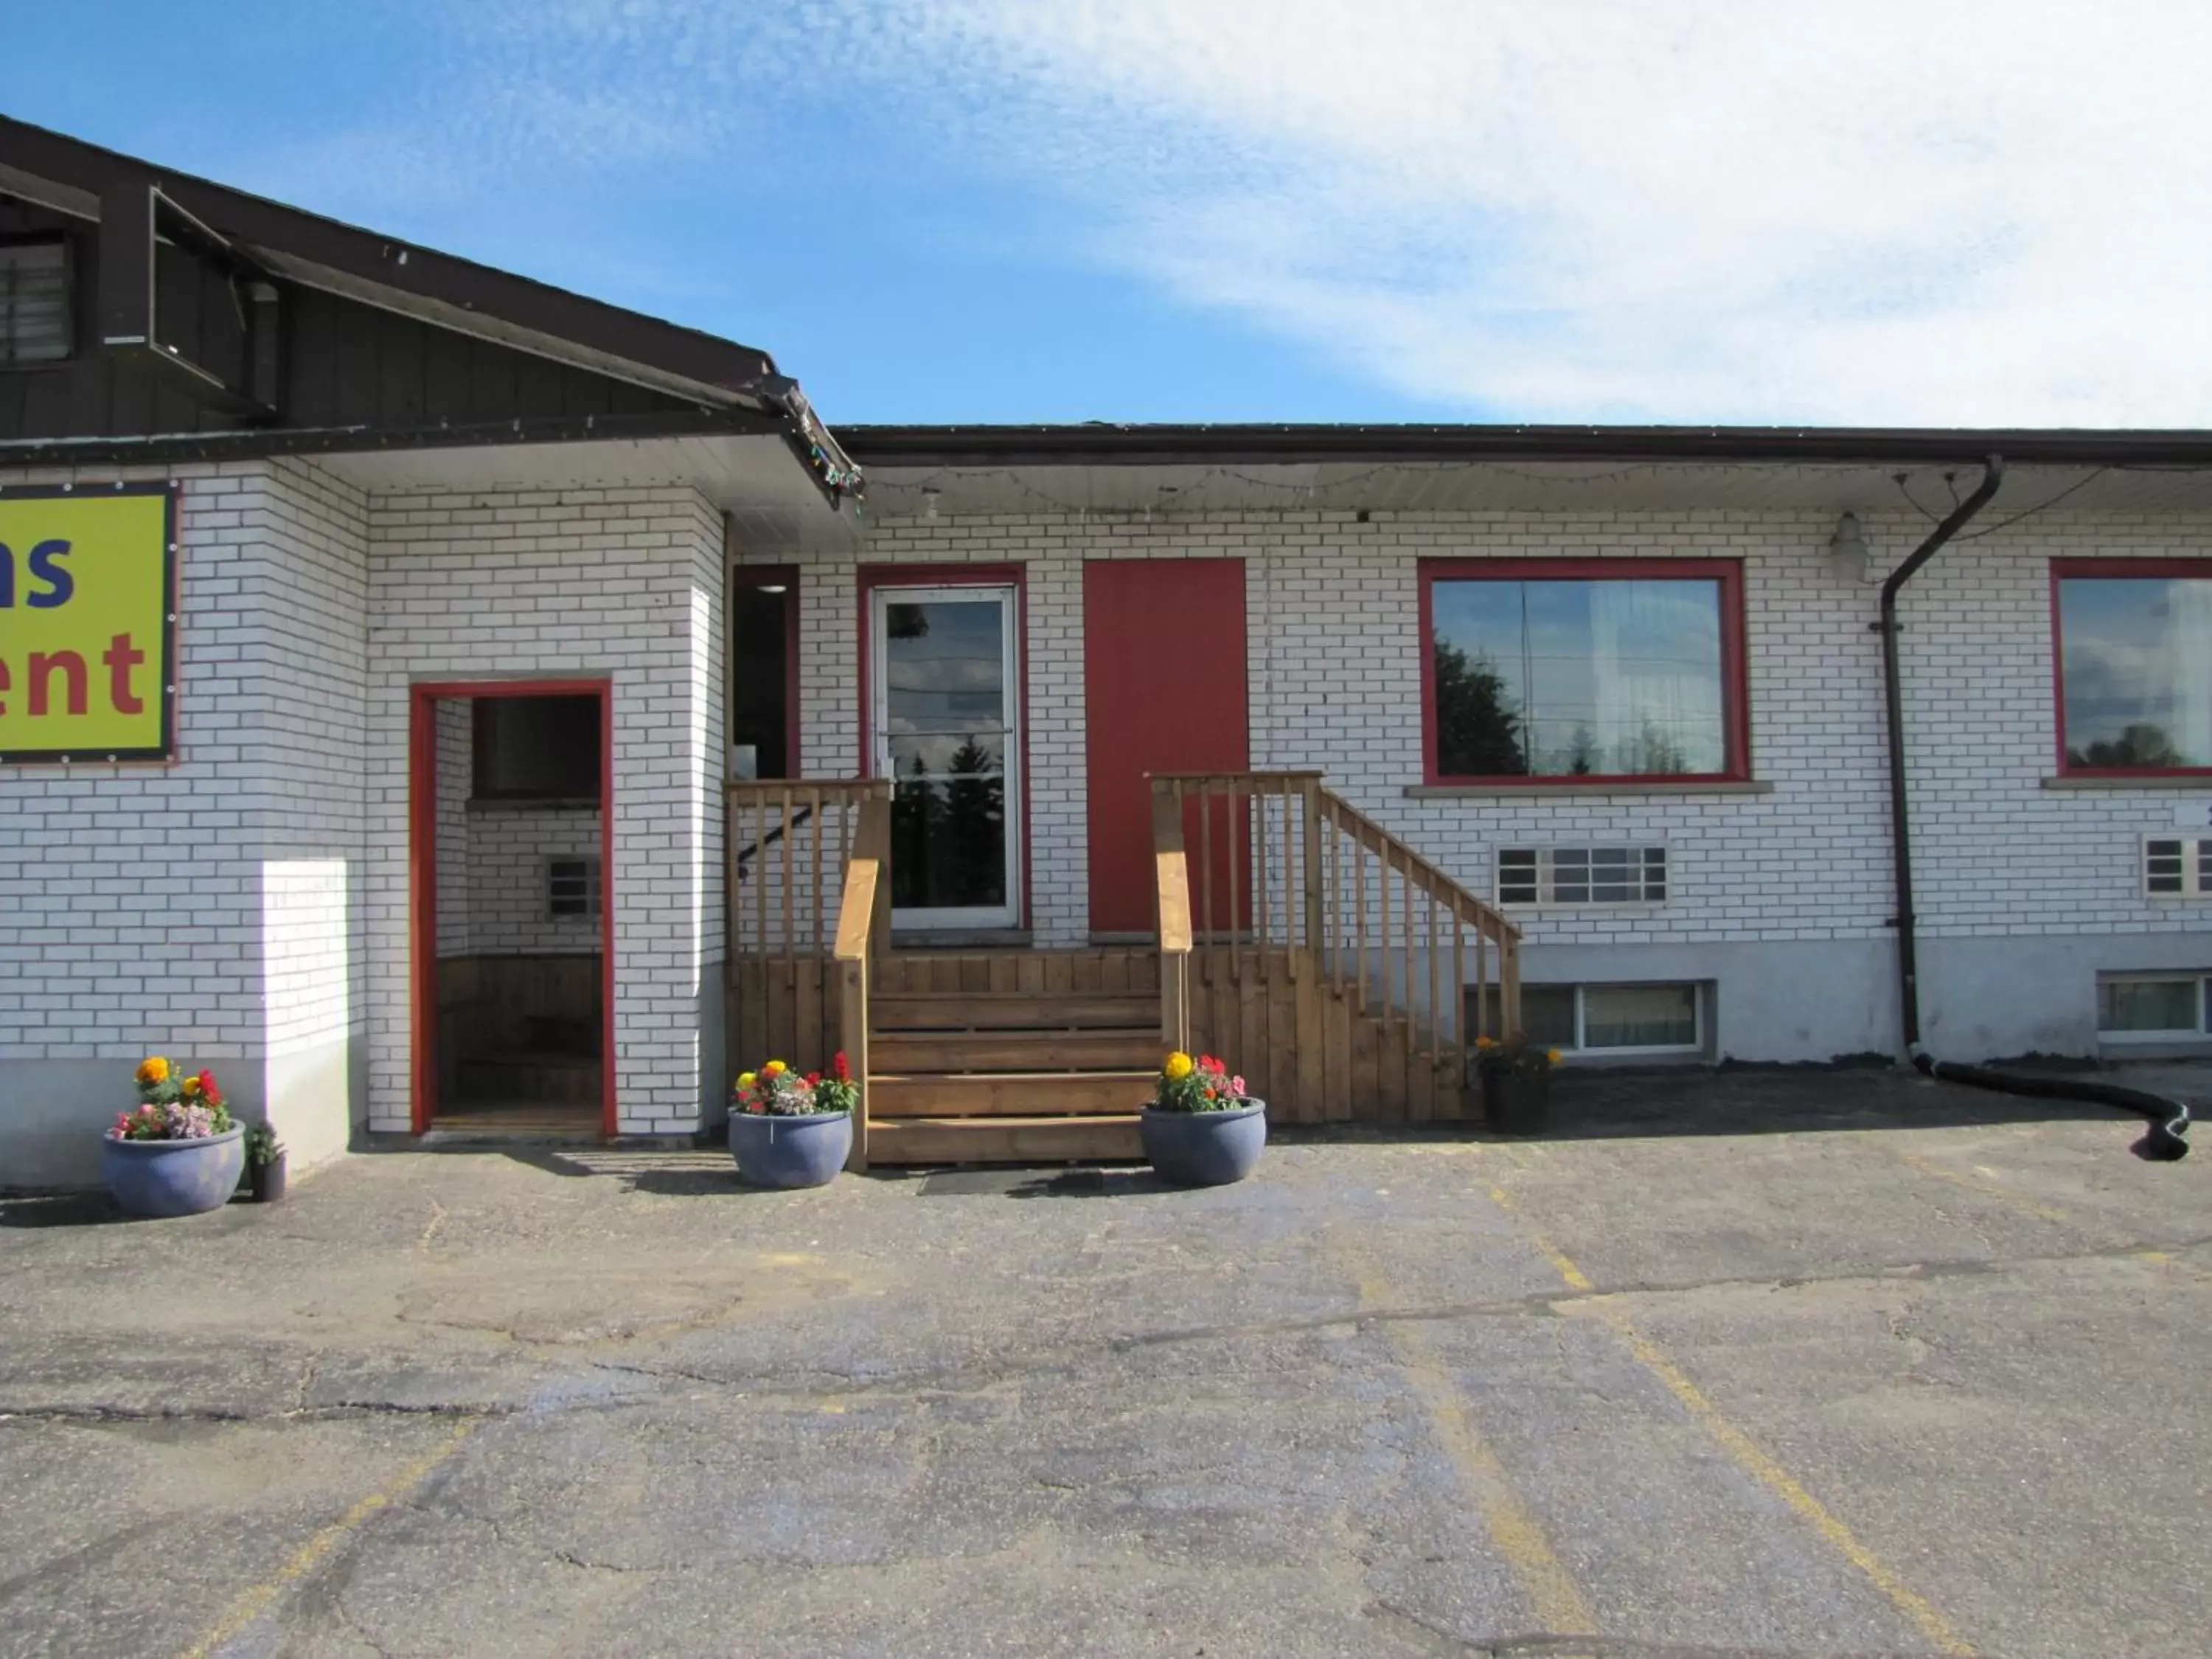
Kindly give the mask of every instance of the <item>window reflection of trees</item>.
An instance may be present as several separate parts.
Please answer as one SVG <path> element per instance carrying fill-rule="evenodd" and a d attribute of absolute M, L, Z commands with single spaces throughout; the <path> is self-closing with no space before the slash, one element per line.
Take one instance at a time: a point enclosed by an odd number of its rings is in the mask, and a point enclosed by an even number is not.
<path fill-rule="evenodd" d="M 1000 906 L 1006 902 L 1006 779 L 995 756 L 972 736 L 951 753 L 945 774 L 929 774 L 919 755 L 897 782 L 893 811 L 893 902 L 899 908 L 941 908 Z"/>

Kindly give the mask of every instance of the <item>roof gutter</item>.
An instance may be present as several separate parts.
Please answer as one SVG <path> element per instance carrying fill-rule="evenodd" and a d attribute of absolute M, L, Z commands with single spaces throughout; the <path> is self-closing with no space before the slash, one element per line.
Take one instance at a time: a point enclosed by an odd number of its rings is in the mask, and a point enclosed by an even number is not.
<path fill-rule="evenodd" d="M 2212 432 L 2187 429 L 2018 429 L 1542 425 L 1532 424 L 1095 424 L 1069 426 L 902 426 L 840 424 L 839 434 L 849 453 L 866 468 L 951 469 L 964 467 L 1327 465 L 1504 462 L 1644 464 L 1955 465 L 1960 456 L 2000 453 L 2019 465 L 2212 468 Z"/>
<path fill-rule="evenodd" d="M 1993 453 L 1984 459 L 1983 480 L 1891 574 L 1881 587 L 1877 630 L 1881 635 L 1887 734 L 1893 851 L 1897 910 L 1894 917 L 1903 1039 L 1908 1053 L 1917 1058 L 1920 1051 L 1921 1027 L 1917 970 L 1917 937 L 1913 894 L 1897 602 L 1904 586 L 1996 495 L 2004 476 L 2003 458 Z"/>

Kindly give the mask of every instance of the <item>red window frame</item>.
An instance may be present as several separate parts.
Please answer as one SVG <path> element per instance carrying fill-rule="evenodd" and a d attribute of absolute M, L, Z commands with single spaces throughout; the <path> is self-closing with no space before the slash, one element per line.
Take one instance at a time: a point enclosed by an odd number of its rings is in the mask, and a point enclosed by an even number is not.
<path fill-rule="evenodd" d="M 1749 781 L 1752 776 L 1743 570 L 1741 560 L 1604 559 L 1587 560 L 1461 559 L 1420 562 L 1419 606 L 1424 779 L 1431 786 L 1508 784 L 1565 790 L 1632 787 L 1659 783 L 1722 783 Z M 1468 580 L 1504 581 L 1540 580 L 1673 580 L 1718 581 L 1721 599 L 1723 698 L 1728 762 L 1723 770 L 1713 773 L 1600 775 L 1445 775 L 1439 770 L 1435 703 L 1432 588 L 1436 582 Z"/>
<path fill-rule="evenodd" d="M 2060 584 L 2069 577 L 2124 578 L 2184 578 L 2212 581 L 2212 560 L 2181 558 L 2066 558 L 2050 561 L 2050 604 L 2052 646 L 2051 665 L 2056 759 L 2060 775 L 2107 778 L 2212 776 L 2212 765 L 2174 768 L 2116 768 L 2073 764 L 2069 760 L 2066 728 L 2064 670 L 2064 640 Z"/>

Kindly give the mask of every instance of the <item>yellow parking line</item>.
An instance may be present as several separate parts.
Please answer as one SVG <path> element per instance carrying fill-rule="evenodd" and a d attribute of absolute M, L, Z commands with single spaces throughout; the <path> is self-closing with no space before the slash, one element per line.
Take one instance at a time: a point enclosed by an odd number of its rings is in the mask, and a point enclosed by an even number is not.
<path fill-rule="evenodd" d="M 357 1502 L 339 1518 L 315 1534 L 266 1579 L 249 1588 L 236 1599 L 215 1627 L 182 1655 L 182 1659 L 206 1659 L 260 1618 L 286 1589 L 307 1576 L 343 1540 L 372 1516 L 418 1485 L 454 1454 L 483 1419 L 465 1417 L 430 1451 L 401 1471 L 394 1480 Z"/>
<path fill-rule="evenodd" d="M 2199 1280 L 2212 1281 L 2212 1273 L 2191 1261 L 2177 1256 L 2166 1250 L 2155 1249 L 2145 1249 L 2135 1252 L 2137 1259 Z"/>
<path fill-rule="evenodd" d="M 1595 1634 L 1599 1627 L 1572 1576 L 1556 1552 L 1539 1520 L 1519 1497 L 1507 1472 L 1476 1425 L 1427 1334 L 1414 1323 L 1401 1322 L 1385 1326 L 1384 1336 L 1406 1371 L 1435 1432 L 1472 1498 L 1488 1535 L 1522 1584 L 1541 1628 L 1548 1634 Z M 1328 1234 L 1337 1255 L 1354 1279 L 1364 1309 L 1381 1309 L 1401 1302 L 1374 1255 L 1349 1234 L 1332 1227 Z"/>
<path fill-rule="evenodd" d="M 1591 1304 L 1598 1316 L 1620 1336 L 1637 1361 L 1660 1381 L 1740 1468 L 1764 1486 L 1816 1529 L 1944 1655 L 1970 1656 L 1977 1651 L 1952 1629 L 1938 1611 L 1704 1395 L 1690 1377 L 1607 1298 Z M 1593 1283 L 1569 1257 L 1522 1216 L 1522 1229 L 1571 1288 L 1579 1291 L 1594 1290 Z M 1493 1188 L 1491 1196 L 1504 1211 L 1519 1213 L 1504 1191 Z"/>
<path fill-rule="evenodd" d="M 2043 1219 L 2063 1224 L 2073 1219 L 2068 1211 L 2025 1197 L 1996 1181 L 1968 1175 L 1946 1167 L 1919 1154 L 1876 1142 L 1881 1150 L 1918 1172 Z"/>

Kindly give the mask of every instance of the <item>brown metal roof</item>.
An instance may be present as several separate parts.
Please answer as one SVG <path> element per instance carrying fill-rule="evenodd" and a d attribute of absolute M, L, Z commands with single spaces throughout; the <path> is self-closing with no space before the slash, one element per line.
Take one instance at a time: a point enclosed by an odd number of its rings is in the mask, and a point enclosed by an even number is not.
<path fill-rule="evenodd" d="M 0 115 L 0 194 L 12 193 L 93 216 L 102 193 L 119 185 L 154 186 L 204 224 L 258 254 L 288 274 L 308 269 L 332 275 L 337 283 L 411 298 L 426 313 L 465 328 L 471 316 L 574 346 L 581 351 L 765 405 L 781 406 L 782 385 L 773 359 L 761 350 L 162 167 Z"/>

